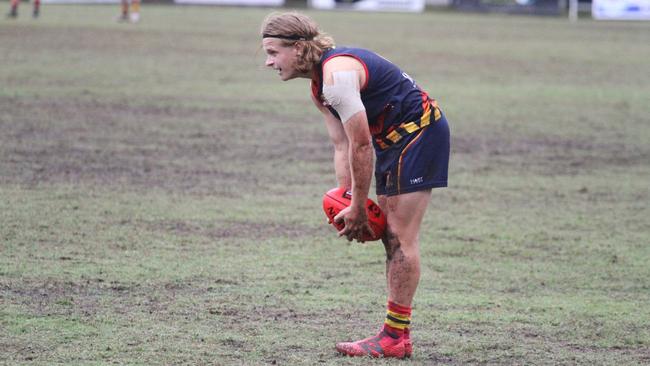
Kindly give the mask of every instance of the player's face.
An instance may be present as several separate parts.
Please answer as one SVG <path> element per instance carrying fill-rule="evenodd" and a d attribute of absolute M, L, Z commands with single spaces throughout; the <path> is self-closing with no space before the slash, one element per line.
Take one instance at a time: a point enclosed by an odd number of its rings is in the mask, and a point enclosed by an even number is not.
<path fill-rule="evenodd" d="M 294 46 L 283 46 L 281 40 L 276 38 L 263 38 L 263 47 L 267 55 L 265 65 L 277 71 L 282 81 L 293 79 L 302 75 L 296 70 L 297 55 L 298 51 Z"/>

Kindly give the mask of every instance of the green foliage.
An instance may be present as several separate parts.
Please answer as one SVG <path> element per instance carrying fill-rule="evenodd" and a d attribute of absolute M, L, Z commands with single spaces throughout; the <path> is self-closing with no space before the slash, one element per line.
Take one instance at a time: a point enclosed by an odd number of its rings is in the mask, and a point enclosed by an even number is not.
<path fill-rule="evenodd" d="M 45 6 L 38 22 L 26 17 L 0 22 L 0 295 L 0 360 L 8 364 L 73 364 L 362 365 L 369 361 L 337 357 L 334 342 L 368 336 L 383 322 L 385 302 L 384 256 L 381 244 L 354 245 L 337 238 L 320 209 L 321 195 L 335 184 L 327 135 L 317 111 L 311 105 L 307 80 L 281 83 L 273 72 L 264 70 L 258 28 L 268 9 L 144 5 L 141 24 L 115 24 L 116 6 Z M 650 362 L 650 221 L 649 161 L 650 29 L 647 23 L 568 22 L 564 19 L 427 12 L 423 15 L 310 12 L 340 44 L 365 45 L 399 64 L 439 101 L 451 123 L 453 140 L 449 188 L 435 191 L 421 232 L 422 276 L 414 307 L 415 356 L 409 364 L 642 364 Z"/>

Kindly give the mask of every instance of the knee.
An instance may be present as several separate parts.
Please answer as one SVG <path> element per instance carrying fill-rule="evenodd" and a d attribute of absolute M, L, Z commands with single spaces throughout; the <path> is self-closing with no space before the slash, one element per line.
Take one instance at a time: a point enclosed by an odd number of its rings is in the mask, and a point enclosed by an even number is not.
<path fill-rule="evenodd" d="M 404 237 L 387 230 L 387 234 L 382 239 L 386 253 L 387 261 L 390 261 L 397 257 L 401 257 L 400 261 L 410 261 L 419 259 L 419 245 L 417 237 L 409 239 L 409 237 Z"/>

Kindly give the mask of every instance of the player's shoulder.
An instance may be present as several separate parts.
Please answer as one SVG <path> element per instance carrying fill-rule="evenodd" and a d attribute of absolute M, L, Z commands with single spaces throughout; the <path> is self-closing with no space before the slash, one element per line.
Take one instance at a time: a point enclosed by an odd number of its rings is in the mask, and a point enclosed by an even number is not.
<path fill-rule="evenodd" d="M 363 49 L 346 47 L 338 48 L 327 57 L 323 64 L 323 79 L 326 84 L 331 84 L 333 73 L 349 71 L 355 71 L 359 76 L 360 85 L 365 85 L 366 78 L 364 69 L 366 69 L 365 62 L 360 56 L 360 52 L 364 51 Z"/>
<path fill-rule="evenodd" d="M 355 57 L 343 54 L 344 55 L 338 55 L 334 56 L 327 60 L 327 62 L 323 65 L 324 69 L 331 72 L 338 71 L 353 70 L 357 68 L 361 65 L 361 62 L 357 59 Z"/>

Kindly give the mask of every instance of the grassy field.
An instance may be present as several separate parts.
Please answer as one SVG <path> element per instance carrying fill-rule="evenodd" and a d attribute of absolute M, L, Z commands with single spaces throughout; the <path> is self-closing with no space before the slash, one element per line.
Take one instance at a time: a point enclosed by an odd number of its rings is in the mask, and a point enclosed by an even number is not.
<path fill-rule="evenodd" d="M 141 24 L 115 24 L 118 6 L 44 6 L 39 20 L 29 19 L 29 5 L 23 4 L 21 18 L 0 22 L 0 364 L 258 365 L 475 364 L 506 365 L 636 365 L 650 362 L 650 23 L 580 22 L 571 25 L 566 19 L 428 12 L 422 15 L 310 12 L 340 44 L 367 46 L 399 64 L 442 104 L 453 130 L 450 188 L 435 191 L 421 232 L 423 273 L 414 306 L 414 359 L 402 362 L 343 358 L 335 354 L 333 343 L 367 336 L 378 329 L 385 315 L 384 256 L 381 244 L 351 245 L 335 236 L 320 207 L 321 195 L 335 184 L 329 145 L 321 118 L 310 104 L 307 81 L 278 82 L 276 73 L 263 69 L 258 28 L 269 9 L 144 6 Z"/>

